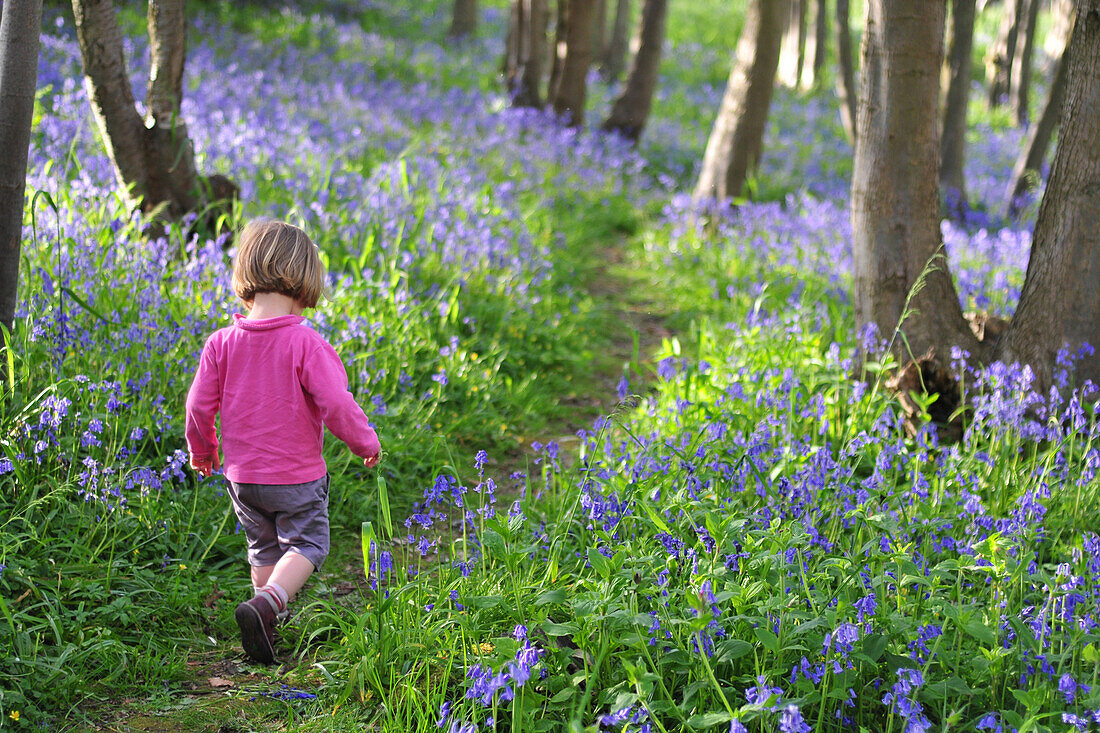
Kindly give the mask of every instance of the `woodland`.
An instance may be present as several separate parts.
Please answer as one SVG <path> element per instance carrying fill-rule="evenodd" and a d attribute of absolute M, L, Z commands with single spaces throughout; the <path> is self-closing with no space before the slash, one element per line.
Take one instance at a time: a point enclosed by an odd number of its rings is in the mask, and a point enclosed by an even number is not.
<path fill-rule="evenodd" d="M 1100 389 L 1100 0 L 191 0 L 1 0 L 0 46 L 0 731 L 566 731 L 570 733 L 1100 730 Z M 189 469 L 183 406 L 205 339 L 242 310 L 230 284 L 237 232 L 260 216 L 297 224 L 319 245 L 327 293 L 307 319 L 334 347 L 385 451 L 372 468 L 327 436 L 332 551 L 278 628 L 275 665 L 244 655 L 233 608 L 251 594 L 243 535 L 221 477 Z"/>

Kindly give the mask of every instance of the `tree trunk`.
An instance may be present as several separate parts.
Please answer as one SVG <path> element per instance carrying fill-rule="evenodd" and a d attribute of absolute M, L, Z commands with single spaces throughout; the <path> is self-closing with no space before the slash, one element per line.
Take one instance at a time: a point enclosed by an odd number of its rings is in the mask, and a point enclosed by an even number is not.
<path fill-rule="evenodd" d="M 1049 51 L 1056 56 L 1053 78 L 1047 99 L 1037 122 L 1031 126 L 1024 147 L 1016 161 L 1008 191 L 1008 214 L 1011 218 L 1017 215 L 1023 202 L 1023 195 L 1037 184 L 1045 157 L 1060 117 L 1065 93 L 1068 68 L 1065 53 L 1073 27 L 1074 0 L 1056 0 L 1054 7 L 1056 18 L 1047 41 Z"/>
<path fill-rule="evenodd" d="M 547 0 L 524 0 L 528 25 L 528 53 L 524 63 L 521 84 L 524 94 L 523 98 L 519 100 L 513 98 L 513 104 L 541 109 L 543 105 L 540 89 L 542 83 L 543 69 L 547 54 L 547 31 L 548 15 Z"/>
<path fill-rule="evenodd" d="M 18 279 L 29 145 L 37 78 L 42 6 L 41 0 L 7 0 L 4 11 L 0 18 L 0 323 L 10 332 L 13 326 L 18 294 Z"/>
<path fill-rule="evenodd" d="M 607 22 L 607 5 L 606 0 L 595 0 L 593 15 L 592 55 L 594 59 L 603 59 L 606 50 L 607 36 L 606 32 Z"/>
<path fill-rule="evenodd" d="M 748 176 L 756 167 L 761 156 L 763 135 L 773 91 L 784 31 L 790 10 L 787 0 L 753 0 L 747 8 L 744 26 L 737 46 L 736 55 L 720 109 L 708 141 L 701 172 L 694 194 L 696 199 L 724 199 L 740 195 Z"/>
<path fill-rule="evenodd" d="M 476 31 L 478 15 L 477 0 L 454 0 L 452 12 L 452 20 L 448 35 L 452 38 L 460 38 L 470 36 Z"/>
<path fill-rule="evenodd" d="M 868 0 L 866 29 L 863 40 L 857 138 L 854 157 L 851 202 L 852 212 L 855 306 L 858 329 L 875 326 L 902 363 L 929 352 L 946 362 L 954 345 L 977 355 L 978 343 L 964 319 L 942 245 L 938 187 L 939 76 L 944 56 L 944 25 L 947 0 L 922 3 L 922 13 L 912 13 L 911 0 Z"/>
<path fill-rule="evenodd" d="M 616 132 L 632 141 L 637 142 L 647 121 L 658 77 L 662 47 L 664 41 L 667 10 L 667 0 L 644 0 L 638 35 L 640 42 L 626 83 L 621 94 L 615 101 L 609 116 L 602 126 L 604 130 Z"/>
<path fill-rule="evenodd" d="M 510 7 L 505 44 L 505 51 L 501 68 L 504 79 L 505 87 L 513 101 L 516 95 L 516 90 L 521 78 L 523 60 L 521 56 L 521 49 L 523 30 L 523 19 L 525 4 L 524 0 L 513 0 Z"/>
<path fill-rule="evenodd" d="M 551 53 L 551 67 L 548 87 L 547 100 L 553 100 L 557 98 L 562 76 L 565 54 L 568 24 L 570 0 L 557 0 L 554 43 Z"/>
<path fill-rule="evenodd" d="M 1011 87 L 1011 76 L 1017 44 L 1019 21 L 1025 9 L 1023 5 L 1027 0 L 1004 0 L 1003 15 L 998 35 L 987 56 L 987 80 L 989 88 L 989 107 L 1001 106 L 1008 97 Z"/>
<path fill-rule="evenodd" d="M 949 80 L 945 106 L 941 151 L 940 183 L 942 192 L 950 207 L 955 205 L 960 213 L 965 209 L 967 200 L 964 175 L 965 139 L 967 128 L 967 112 L 972 65 L 972 49 L 975 14 L 975 0 L 952 0 L 952 21 L 951 46 L 948 65 Z"/>
<path fill-rule="evenodd" d="M 1001 343 L 1000 358 L 1030 364 L 1037 374 L 1040 390 L 1052 385 L 1056 354 L 1064 344 L 1075 350 L 1083 344 L 1100 345 L 1100 228 L 1096 224 L 1100 219 L 1100 0 L 1079 0 L 1075 26 L 1066 55 L 1067 81 L 1056 153 L 1034 230 L 1033 243 L 1020 303 Z M 1100 360 L 1094 355 L 1078 364 L 1078 385 L 1087 378 L 1100 383 Z"/>
<path fill-rule="evenodd" d="M 144 123 L 136 109 L 122 48 L 122 39 L 111 0 L 73 0 L 78 39 L 84 66 L 85 84 L 95 119 L 120 185 L 131 204 L 148 214 L 162 210 L 173 220 L 197 208 L 200 200 L 199 184 L 195 173 L 193 151 L 182 118 L 177 115 L 181 82 L 173 60 L 178 59 L 178 71 L 182 74 L 183 49 L 172 49 L 173 44 L 183 44 L 182 0 L 163 0 L 151 3 L 150 16 L 151 48 L 155 50 L 149 90 L 156 96 L 149 103 L 149 118 Z"/>
<path fill-rule="evenodd" d="M 806 53 L 807 25 L 807 4 L 810 0 L 788 0 L 790 9 L 787 26 L 782 39 L 781 56 L 778 71 L 778 80 L 785 86 L 792 88 L 798 88 L 802 76 Z"/>
<path fill-rule="evenodd" d="M 850 25 L 850 0 L 836 0 L 836 13 L 835 17 L 839 73 L 838 78 L 838 92 L 842 122 L 849 141 L 854 144 L 856 133 L 856 108 L 857 94 L 854 64 L 852 52 Z"/>
<path fill-rule="evenodd" d="M 1033 51 L 1040 0 L 1022 0 L 1027 9 L 1019 21 L 1017 35 L 1017 49 L 1013 59 L 1013 67 L 1010 79 L 1010 99 L 1014 115 L 1018 124 L 1025 125 L 1028 119 L 1030 83 Z"/>
<path fill-rule="evenodd" d="M 812 85 L 819 84 L 825 67 L 827 57 L 829 29 L 829 16 L 828 0 L 815 0 L 815 13 L 814 54 L 811 68 L 813 77 Z"/>
<path fill-rule="evenodd" d="M 564 117 L 567 125 L 579 127 L 583 124 L 587 86 L 587 75 L 592 58 L 591 47 L 592 23 L 592 14 L 595 0 L 569 0 L 566 34 L 565 55 L 562 61 L 561 78 L 552 104 L 556 114 Z"/>
<path fill-rule="evenodd" d="M 601 69 L 604 79 L 609 81 L 618 79 L 622 74 L 625 67 L 629 43 L 630 0 L 617 0 L 610 41 L 606 47 L 606 52 L 602 60 Z"/>

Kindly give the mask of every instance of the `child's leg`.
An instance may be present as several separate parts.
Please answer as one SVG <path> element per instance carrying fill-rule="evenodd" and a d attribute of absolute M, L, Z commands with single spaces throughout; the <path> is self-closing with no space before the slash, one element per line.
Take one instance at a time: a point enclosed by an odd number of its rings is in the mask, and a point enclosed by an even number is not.
<path fill-rule="evenodd" d="M 262 566 L 251 566 L 251 577 L 254 588 L 260 588 L 268 583 L 271 575 L 277 565 L 264 565 Z"/>
<path fill-rule="evenodd" d="M 267 585 L 276 584 L 286 592 L 288 600 L 292 600 L 305 583 L 314 570 L 313 563 L 298 552 L 288 550 L 275 566 L 268 579 Z"/>

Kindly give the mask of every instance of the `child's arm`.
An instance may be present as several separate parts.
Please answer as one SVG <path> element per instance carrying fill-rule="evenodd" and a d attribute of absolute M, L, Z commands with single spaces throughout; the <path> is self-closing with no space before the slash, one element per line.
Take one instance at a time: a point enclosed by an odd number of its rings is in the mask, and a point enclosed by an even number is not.
<path fill-rule="evenodd" d="M 209 339 L 203 349 L 200 362 L 186 400 L 185 435 L 190 455 L 190 464 L 201 476 L 208 476 L 220 467 L 218 448 L 219 444 L 215 428 L 215 417 L 220 408 L 219 377 L 214 349 Z"/>
<path fill-rule="evenodd" d="M 323 422 L 334 435 L 345 443 L 357 455 L 363 458 L 367 466 L 376 466 L 381 449 L 379 440 L 366 415 L 348 389 L 348 381 L 344 365 L 330 344 L 319 345 L 307 358 L 301 372 L 301 384 L 319 408 Z"/>

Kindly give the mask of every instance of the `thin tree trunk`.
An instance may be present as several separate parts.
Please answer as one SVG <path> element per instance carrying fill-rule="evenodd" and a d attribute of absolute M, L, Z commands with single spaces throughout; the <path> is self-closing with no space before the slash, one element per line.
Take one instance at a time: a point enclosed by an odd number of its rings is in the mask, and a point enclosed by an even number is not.
<path fill-rule="evenodd" d="M 922 3 L 922 13 L 912 13 L 911 0 L 868 0 L 866 29 L 863 40 L 861 82 L 851 196 L 856 320 L 860 330 L 873 325 L 883 339 L 891 340 L 894 352 L 902 362 L 929 353 L 946 362 L 954 345 L 977 355 L 978 343 L 965 322 L 941 242 L 938 183 L 938 147 L 940 72 L 944 56 L 944 27 L 946 0 Z M 897 339 L 891 339 L 899 324 L 902 331 Z"/>
<path fill-rule="evenodd" d="M 18 280 L 29 145 L 37 78 L 42 6 L 41 0 L 6 0 L 6 9 L 0 17 L 0 323 L 11 333 L 18 295 Z"/>
<path fill-rule="evenodd" d="M 548 18 L 547 0 L 517 0 L 524 4 L 526 24 L 525 36 L 528 40 L 526 49 L 527 53 L 523 63 L 519 86 L 520 93 L 512 97 L 512 106 L 523 106 L 541 109 L 543 105 L 540 89 L 543 75 L 543 67 L 547 53 L 547 37 L 546 33 Z"/>
<path fill-rule="evenodd" d="M 857 94 L 850 28 L 850 0 L 836 0 L 836 12 L 835 17 L 839 73 L 838 78 L 838 91 L 842 123 L 849 141 L 854 144 L 856 136 L 856 110 Z"/>
<path fill-rule="evenodd" d="M 148 120 L 143 122 L 136 109 L 122 48 L 122 39 L 111 0 L 73 0 L 78 39 L 84 66 L 85 84 L 95 119 L 120 185 L 132 204 L 147 214 L 163 210 L 169 218 L 179 218 L 183 213 L 197 209 L 201 198 L 192 149 L 185 125 L 178 113 L 181 84 L 183 44 L 182 0 L 155 0 L 150 10 L 151 49 L 155 49 L 149 89 L 155 96 L 150 100 Z"/>
<path fill-rule="evenodd" d="M 595 4 L 593 12 L 592 54 L 594 59 L 602 59 L 606 51 L 607 35 L 607 4 L 606 0 L 595 0 Z"/>
<path fill-rule="evenodd" d="M 811 68 L 813 77 L 812 84 L 816 85 L 820 83 L 827 59 L 830 15 L 828 5 L 828 0 L 815 0 L 815 13 L 814 54 Z"/>
<path fill-rule="evenodd" d="M 1060 118 L 1066 87 L 1068 66 L 1065 55 L 1073 25 L 1074 0 L 1056 0 L 1054 8 L 1056 18 L 1051 31 L 1051 37 L 1047 39 L 1050 52 L 1056 54 L 1054 73 L 1048 96 L 1038 120 L 1029 130 L 1025 146 L 1016 161 L 1008 191 L 1008 214 L 1011 218 L 1017 215 L 1023 202 L 1023 195 L 1037 184 L 1045 157 Z"/>
<path fill-rule="evenodd" d="M 967 200 L 964 172 L 967 113 L 972 64 L 972 50 L 975 15 L 975 0 L 952 0 L 952 20 L 951 47 L 948 64 L 949 80 L 945 106 L 941 151 L 940 186 L 949 206 L 955 206 L 960 213 L 965 209 Z"/>
<path fill-rule="evenodd" d="M 609 116 L 602 126 L 605 131 L 613 131 L 635 142 L 639 139 L 648 119 L 657 82 L 667 14 L 667 0 L 644 0 L 638 36 L 640 40 L 638 51 L 635 56 L 629 76 L 621 94 L 614 103 Z"/>
<path fill-rule="evenodd" d="M 1040 390 L 1052 384 L 1056 354 L 1066 343 L 1073 350 L 1085 343 L 1100 346 L 1100 213 L 1100 0 L 1079 0 L 1075 26 L 1066 55 L 1068 77 L 1056 153 L 1034 230 L 1033 243 L 1020 303 L 1001 344 L 1000 358 L 1030 364 L 1038 377 Z M 1100 383 L 1100 360 L 1094 355 L 1078 363 L 1078 384 L 1087 378 Z"/>
<path fill-rule="evenodd" d="M 521 54 L 523 30 L 523 20 L 525 4 L 524 0 L 513 0 L 510 7 L 505 44 L 505 51 L 502 66 L 502 72 L 506 88 L 514 103 L 517 87 L 522 74 L 523 59 Z"/>
<path fill-rule="evenodd" d="M 448 36 L 452 38 L 460 38 L 472 35 L 476 30 L 478 17 L 477 0 L 454 0 L 451 25 L 449 29 Z"/>
<path fill-rule="evenodd" d="M 566 47 L 558 89 L 553 101 L 553 107 L 556 114 L 565 117 L 567 125 L 580 127 L 583 123 L 587 88 L 587 75 L 592 59 L 591 46 L 593 0 L 569 0 L 569 5 L 566 34 Z"/>
<path fill-rule="evenodd" d="M 1026 11 L 1020 19 L 1017 35 L 1017 49 L 1013 59 L 1013 67 L 1010 80 L 1010 99 L 1013 111 L 1018 124 L 1025 125 L 1028 119 L 1031 67 L 1040 0 L 1023 0 L 1026 6 Z"/>
<path fill-rule="evenodd" d="M 1011 87 L 1011 76 L 1017 44 L 1017 37 L 1021 15 L 1025 9 L 1023 5 L 1027 0 L 1003 0 L 1003 15 L 999 32 L 996 39 L 989 52 L 987 59 L 987 77 L 990 107 L 1000 106 L 1007 100 Z"/>
<path fill-rule="evenodd" d="M 799 87 L 805 61 L 807 30 L 807 4 L 810 0 L 789 0 L 789 17 L 782 41 L 782 47 L 778 75 L 778 81 L 786 87 L 795 88 Z"/>
<path fill-rule="evenodd" d="M 694 193 L 696 199 L 723 199 L 739 196 L 750 173 L 755 170 L 762 153 L 763 134 L 774 87 L 784 31 L 789 16 L 789 3 L 785 0 L 753 0 L 748 7 L 735 58 L 722 103 L 708 141 L 701 172 Z"/>
<path fill-rule="evenodd" d="M 565 56 L 567 34 L 569 19 L 569 12 L 570 0 L 557 0 L 555 27 L 553 47 L 551 51 L 551 67 L 548 87 L 547 100 L 554 100 L 558 96 Z"/>
<path fill-rule="evenodd" d="M 625 68 L 629 42 L 630 0 L 617 0 L 610 41 L 607 45 L 605 55 L 602 60 L 601 69 L 604 78 L 609 81 L 617 79 L 621 76 Z"/>

